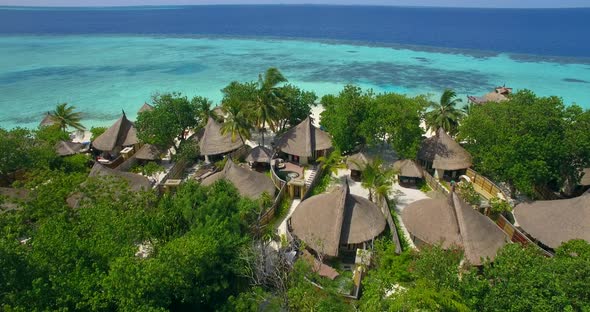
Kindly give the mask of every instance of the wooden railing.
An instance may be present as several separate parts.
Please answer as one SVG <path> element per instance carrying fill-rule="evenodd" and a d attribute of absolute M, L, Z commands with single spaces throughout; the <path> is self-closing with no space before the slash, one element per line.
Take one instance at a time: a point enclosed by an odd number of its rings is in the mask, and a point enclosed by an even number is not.
<path fill-rule="evenodd" d="M 470 168 L 466 170 L 466 175 L 470 178 L 471 182 L 474 186 L 475 190 L 488 200 L 495 197 L 501 197 L 499 196 L 505 197 L 502 199 L 509 200 L 510 196 L 507 194 L 493 182 L 484 176 L 481 175 L 474 170 Z"/>
<path fill-rule="evenodd" d="M 315 165 L 317 169 L 316 168 L 316 173 L 313 180 L 307 188 L 302 199 L 303 200 L 304 200 L 311 196 L 313 192 L 314 187 L 315 187 L 319 180 L 321 180 L 323 173 L 324 175 L 323 163 L 320 163 Z M 332 174 L 329 172 L 325 174 Z"/>
<path fill-rule="evenodd" d="M 426 182 L 430 187 L 432 189 L 439 192 L 444 194 L 445 195 L 449 195 L 449 190 L 445 187 L 435 178 L 427 171 L 423 169 L 423 175 Z"/>
<path fill-rule="evenodd" d="M 274 217 L 276 213 L 283 201 L 286 194 L 287 185 L 285 184 L 281 188 L 271 207 L 261 216 L 259 220 L 260 224 L 265 225 L 269 223 Z"/>
<path fill-rule="evenodd" d="M 279 177 L 278 176 L 275 171 L 275 167 L 271 162 L 271 171 L 270 169 L 271 175 L 271 179 L 273 182 L 276 188 L 281 189 L 286 185 L 286 181 L 283 180 Z"/>
<path fill-rule="evenodd" d="M 498 226 L 506 233 L 512 242 L 521 244 L 523 246 L 527 246 L 532 245 L 537 247 L 545 256 L 549 257 L 553 257 L 553 254 L 545 250 L 531 240 L 523 233 L 519 230 L 512 224 L 503 216 L 499 215 L 496 221 L 495 221 Z"/>
<path fill-rule="evenodd" d="M 402 252 L 402 248 L 401 243 L 399 237 L 399 233 L 397 232 L 397 228 L 394 220 L 393 219 L 389 205 L 387 199 L 382 199 L 378 205 L 380 207 L 383 214 L 386 219 L 388 225 L 391 233 L 393 241 L 396 247 L 395 250 L 396 253 L 399 254 Z"/>

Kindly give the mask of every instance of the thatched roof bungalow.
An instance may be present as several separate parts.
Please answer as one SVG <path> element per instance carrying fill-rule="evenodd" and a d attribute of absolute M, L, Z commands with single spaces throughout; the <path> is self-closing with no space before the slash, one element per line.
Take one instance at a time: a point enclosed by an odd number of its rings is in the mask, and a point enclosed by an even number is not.
<path fill-rule="evenodd" d="M 347 184 L 330 193 L 322 194 L 310 197 L 299 204 L 291 216 L 289 221 L 292 232 L 297 238 L 303 241 L 311 248 L 317 252 L 332 257 L 338 257 L 341 252 L 341 246 L 347 246 L 344 250 L 355 252 L 357 248 L 362 248 L 382 233 L 386 225 L 386 221 L 379 207 L 364 197 L 351 194 Z"/>
<path fill-rule="evenodd" d="M 84 149 L 84 145 L 81 143 L 60 140 L 57 144 L 56 142 L 55 149 L 56 153 L 60 156 L 67 156 L 74 155 L 79 153 Z"/>
<path fill-rule="evenodd" d="M 590 186 L 590 168 L 584 168 L 582 172 L 583 174 L 579 184 L 583 186 Z"/>
<path fill-rule="evenodd" d="M 231 152 L 243 146 L 243 142 L 238 138 L 234 141 L 229 133 L 224 135 L 221 132 L 222 124 L 216 121 L 212 118 L 209 118 L 207 124 L 204 129 L 204 131 L 199 143 L 200 151 L 201 155 L 208 156 L 224 154 Z"/>
<path fill-rule="evenodd" d="M 423 179 L 423 171 L 420 165 L 419 165 L 413 160 L 405 159 L 396 161 L 393 165 L 393 169 L 397 172 L 398 180 L 402 183 L 415 183 L 417 179 Z"/>
<path fill-rule="evenodd" d="M 147 103 L 144 103 L 138 111 L 137 114 L 139 114 L 146 111 L 151 111 L 155 108 L 153 106 Z"/>
<path fill-rule="evenodd" d="M 367 164 L 371 163 L 374 158 L 367 153 L 362 151 L 349 156 L 346 159 L 346 164 L 347 168 L 351 171 L 351 178 L 356 181 L 360 181 L 362 173 L 363 172 Z"/>
<path fill-rule="evenodd" d="M 47 112 L 44 116 L 44 117 L 41 121 L 39 125 L 39 127 L 45 127 L 50 126 L 55 124 L 55 122 L 51 116 L 49 112 Z"/>
<path fill-rule="evenodd" d="M 557 248 L 563 243 L 573 239 L 583 239 L 590 242 L 590 190 L 581 196 L 569 199 L 558 200 L 538 201 L 518 204 L 514 210 L 514 215 L 519 225 L 524 231 L 544 245 L 552 249 Z"/>
<path fill-rule="evenodd" d="M 270 163 L 272 159 L 273 153 L 271 150 L 263 146 L 257 146 L 252 149 L 249 152 L 245 160 L 249 162 L 256 163 Z"/>
<path fill-rule="evenodd" d="M 93 177 L 97 178 L 102 177 L 108 177 L 121 180 L 126 182 L 130 190 L 134 192 L 145 191 L 150 190 L 152 186 L 149 180 L 145 176 L 129 172 L 122 171 L 109 168 L 104 166 L 99 163 L 95 163 L 90 172 L 88 176 L 89 178 Z M 66 201 L 70 207 L 74 208 L 78 207 L 79 203 L 84 196 L 81 192 L 77 192 L 68 197 Z M 82 185 L 84 185 L 85 181 Z"/>
<path fill-rule="evenodd" d="M 317 128 L 313 125 L 310 117 L 308 117 L 296 126 L 287 131 L 275 140 L 275 146 L 282 152 L 288 155 L 289 159 L 305 165 L 309 160 L 326 155 L 328 150 L 332 148 L 331 138 L 329 134 Z"/>
<path fill-rule="evenodd" d="M 114 155 L 118 154 L 124 147 L 134 145 L 139 143 L 136 129 L 133 123 L 127 119 L 126 114 L 123 112 L 121 117 L 109 128 L 92 142 L 92 146 L 96 149 L 104 152 L 108 152 Z"/>
<path fill-rule="evenodd" d="M 151 144 L 144 144 L 134 155 L 136 159 L 140 160 L 149 161 L 157 161 L 161 159 L 161 155 L 164 154 L 162 150 L 156 146 Z"/>
<path fill-rule="evenodd" d="M 468 96 L 469 101 L 475 104 L 483 104 L 491 102 L 500 102 L 508 100 L 507 94 L 508 95 L 512 93 L 512 88 L 501 86 L 503 87 L 496 87 L 493 92 L 488 93 L 483 96 L 479 97 L 472 96 Z"/>
<path fill-rule="evenodd" d="M 471 265 L 482 265 L 482 259 L 488 258 L 492 260 L 495 258 L 497 251 L 509 242 L 508 236 L 489 218 L 478 212 L 453 193 L 447 200 L 441 199 L 425 199 L 417 201 L 407 206 L 402 213 L 402 219 L 413 240 L 417 246 L 425 244 L 436 244 L 440 243 L 443 248 L 460 247 L 464 250 L 464 255 Z"/>
<path fill-rule="evenodd" d="M 424 140 L 418 153 L 418 158 L 426 169 L 435 169 L 435 176 L 441 178 L 445 175 L 446 171 L 450 172 L 451 177 L 455 177 L 458 173 L 472 166 L 472 158 L 469 152 L 467 151 L 441 128 L 439 128 L 434 136 Z"/>
<path fill-rule="evenodd" d="M 270 178 L 264 174 L 236 165 L 231 159 L 228 159 L 222 171 L 216 173 L 204 179 L 200 184 L 207 186 L 212 184 L 219 180 L 225 179 L 232 183 L 238 190 L 241 196 L 247 197 L 253 199 L 257 199 L 265 192 L 272 196 L 274 196 L 276 188 L 274 184 Z"/>

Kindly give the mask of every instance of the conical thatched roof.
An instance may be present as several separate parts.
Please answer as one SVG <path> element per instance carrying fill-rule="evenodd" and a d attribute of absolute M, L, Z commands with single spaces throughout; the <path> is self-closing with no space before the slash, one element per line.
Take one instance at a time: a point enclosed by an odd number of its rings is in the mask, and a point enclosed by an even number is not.
<path fill-rule="evenodd" d="M 383 232 L 386 225 L 386 220 L 378 207 L 367 199 L 360 196 L 350 194 L 347 184 L 332 192 L 314 196 L 305 200 L 298 205 L 291 217 L 291 226 L 295 235 L 316 251 L 331 256 L 338 256 L 339 244 L 355 244 L 371 240 Z"/>
<path fill-rule="evenodd" d="M 88 176 L 91 177 L 96 177 L 109 176 L 123 179 L 123 180 L 127 181 L 129 188 L 133 191 L 148 190 L 151 188 L 151 184 L 149 180 L 145 177 L 141 175 L 129 172 L 126 172 L 108 168 L 98 163 L 95 163 L 90 172 Z"/>
<path fill-rule="evenodd" d="M 138 111 L 137 114 L 138 112 L 138 114 L 146 111 L 150 111 L 154 109 L 152 105 L 145 103 L 144 103 Z"/>
<path fill-rule="evenodd" d="M 144 144 L 138 151 L 134 156 L 138 159 L 141 160 L 160 160 L 163 153 L 159 148 L 153 145 L 149 144 Z"/>
<path fill-rule="evenodd" d="M 39 127 L 41 127 L 50 126 L 55 124 L 55 122 L 52 118 L 49 112 L 47 112 L 44 116 L 44 117 L 41 121 L 39 125 Z"/>
<path fill-rule="evenodd" d="M 254 199 L 258 198 L 265 192 L 272 196 L 274 195 L 276 189 L 271 179 L 264 174 L 245 168 L 237 166 L 231 159 L 228 159 L 222 171 L 216 173 L 204 179 L 201 183 L 206 186 L 210 185 L 221 179 L 226 179 L 234 185 L 242 196 Z"/>
<path fill-rule="evenodd" d="M 136 192 L 144 190 L 146 191 L 151 188 L 151 184 L 149 180 L 145 177 L 138 174 L 111 169 L 102 165 L 99 163 L 95 163 L 90 172 L 88 177 L 112 177 L 126 181 L 130 190 Z M 72 208 L 76 208 L 79 206 L 80 202 L 85 196 L 82 192 L 75 192 L 69 196 L 66 200 L 67 204 Z M 86 182 L 82 183 L 83 186 Z"/>
<path fill-rule="evenodd" d="M 308 117 L 296 126 L 292 128 L 279 137 L 276 142 L 276 147 L 288 154 L 306 157 L 311 157 L 315 151 L 330 149 L 332 145 L 330 136 L 325 132 L 313 126 L 310 117 Z"/>
<path fill-rule="evenodd" d="M 353 170 L 359 171 L 363 171 L 367 164 L 371 163 L 374 159 L 366 153 L 364 152 L 359 152 L 357 153 L 352 155 L 346 158 L 346 164 L 348 168 L 348 169 Z"/>
<path fill-rule="evenodd" d="M 433 163 L 432 167 L 435 169 L 452 170 L 457 170 L 469 168 L 472 164 L 472 159 L 470 154 L 460 145 L 455 141 L 440 127 L 437 131 L 436 135 L 423 141 L 421 148 L 418 154 L 418 158 L 422 160 L 429 161 Z"/>
<path fill-rule="evenodd" d="M 66 156 L 73 155 L 78 153 L 83 149 L 84 145 L 80 143 L 78 143 L 67 141 L 60 140 L 55 146 L 55 150 L 58 155 L 62 156 Z"/>
<path fill-rule="evenodd" d="M 203 135 L 200 141 L 200 151 L 201 155 L 215 155 L 222 154 L 230 152 L 239 148 L 243 145 L 242 141 L 238 138 L 234 141 L 232 141 L 231 134 L 222 135 L 221 130 L 222 125 L 211 118 L 209 118 L 207 124 L 204 129 Z"/>
<path fill-rule="evenodd" d="M 518 223 L 523 230 L 547 246 L 554 249 L 563 243 L 572 239 L 583 239 L 590 242 L 590 190 L 579 197 L 561 200 L 539 201 L 528 203 L 522 203 L 516 206 L 514 210 L 514 214 Z"/>
<path fill-rule="evenodd" d="M 93 147 L 101 151 L 112 151 L 116 149 L 116 147 L 128 146 L 133 145 L 138 143 L 136 130 L 133 123 L 128 120 L 124 112 L 123 112 L 122 116 L 109 128 L 92 142 Z"/>
<path fill-rule="evenodd" d="M 482 265 L 482 258 L 494 259 L 498 250 L 510 241 L 507 236 L 492 220 L 476 211 L 453 193 L 447 200 L 435 199 L 425 199 L 417 201 L 409 205 L 403 210 L 402 217 L 405 226 L 412 235 L 429 244 L 441 243 L 443 248 L 448 248 L 453 246 L 462 247 L 466 258 L 472 265 Z"/>
<path fill-rule="evenodd" d="M 415 161 L 407 159 L 403 159 L 405 160 L 400 160 L 396 161 L 393 165 L 393 169 L 398 172 L 400 176 L 409 177 L 419 178 L 423 178 L 423 173 L 422 169 Z"/>
<path fill-rule="evenodd" d="M 583 175 L 579 184 L 583 186 L 587 186 L 590 185 L 590 168 L 585 168 L 583 171 Z"/>
<path fill-rule="evenodd" d="M 246 156 L 246 161 L 251 162 L 270 163 L 272 158 L 273 152 L 269 149 L 263 146 L 256 146 L 255 148 L 251 149 L 247 157 Z"/>

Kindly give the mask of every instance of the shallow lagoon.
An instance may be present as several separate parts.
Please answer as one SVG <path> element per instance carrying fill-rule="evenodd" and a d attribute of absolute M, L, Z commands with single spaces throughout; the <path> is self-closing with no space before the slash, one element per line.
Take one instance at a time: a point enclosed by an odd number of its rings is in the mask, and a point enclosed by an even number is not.
<path fill-rule="evenodd" d="M 180 91 L 190 96 L 199 94 L 208 97 L 216 104 L 221 98 L 220 89 L 233 80 L 247 81 L 256 79 L 258 74 L 271 66 L 279 67 L 291 83 L 321 95 L 338 92 L 346 83 L 353 83 L 379 92 L 392 91 L 410 94 L 431 93 L 435 95 L 448 87 L 455 89 L 461 96 L 482 94 L 490 91 L 494 86 L 503 84 L 519 89 L 528 88 L 540 95 L 560 95 L 567 104 L 576 103 L 590 109 L 590 64 L 585 60 L 550 58 L 482 52 L 402 46 L 368 46 L 337 42 L 264 39 L 148 36 L 6 36 L 0 37 L 0 126 L 10 128 L 16 126 L 36 127 L 44 112 L 53 109 L 57 103 L 67 102 L 75 106 L 85 114 L 84 123 L 88 125 L 108 124 L 124 110 L 134 119 L 138 108 L 155 92 Z"/>

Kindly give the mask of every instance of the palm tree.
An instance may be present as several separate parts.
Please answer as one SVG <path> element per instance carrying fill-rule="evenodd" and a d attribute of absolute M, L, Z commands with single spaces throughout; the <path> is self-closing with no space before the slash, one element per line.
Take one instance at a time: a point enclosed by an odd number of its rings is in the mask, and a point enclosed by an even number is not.
<path fill-rule="evenodd" d="M 253 127 L 246 115 L 247 110 L 243 105 L 239 103 L 234 101 L 226 102 L 222 104 L 224 112 L 226 113 L 226 117 L 221 128 L 221 132 L 224 136 L 230 132 L 232 141 L 235 141 L 239 137 L 243 144 L 246 140 L 251 138 L 251 133 L 250 131 Z"/>
<path fill-rule="evenodd" d="M 392 188 L 392 184 L 394 181 L 394 172 L 392 169 L 383 167 L 383 161 L 379 158 L 377 158 L 366 164 L 362 173 L 362 178 L 361 185 L 369 190 L 369 200 L 373 201 L 374 197 L 378 202 L 384 200 L 391 192 Z"/>
<path fill-rule="evenodd" d="M 68 126 L 79 130 L 85 130 L 85 127 L 80 123 L 81 117 L 81 112 L 74 112 L 76 106 L 70 106 L 66 103 L 62 103 L 57 105 L 55 110 L 49 113 L 50 117 L 54 123 L 58 125 L 65 133 Z"/>
<path fill-rule="evenodd" d="M 441 96 L 439 103 L 430 103 L 431 110 L 425 114 L 425 121 L 427 126 L 433 131 L 443 128 L 448 133 L 452 134 L 456 133 L 457 127 L 462 114 L 456 107 L 457 103 L 462 102 L 462 100 L 456 97 L 456 93 L 450 89 L 446 89 Z"/>
<path fill-rule="evenodd" d="M 322 170 L 327 170 L 333 174 L 336 175 L 338 174 L 338 169 L 342 169 L 346 167 L 343 161 L 343 158 L 339 150 L 335 149 L 337 150 L 332 151 L 329 156 L 323 156 L 318 158 L 317 161 L 321 163 L 322 165 Z"/>
<path fill-rule="evenodd" d="M 262 126 L 259 128 L 262 138 L 262 145 L 264 145 L 264 134 L 267 123 L 273 131 L 275 130 L 276 122 L 282 115 L 282 101 L 277 93 L 277 84 L 288 81 L 277 68 L 272 67 L 266 70 L 264 75 L 260 74 L 258 81 L 258 92 L 256 100 L 252 104 L 253 121 L 256 126 Z"/>

